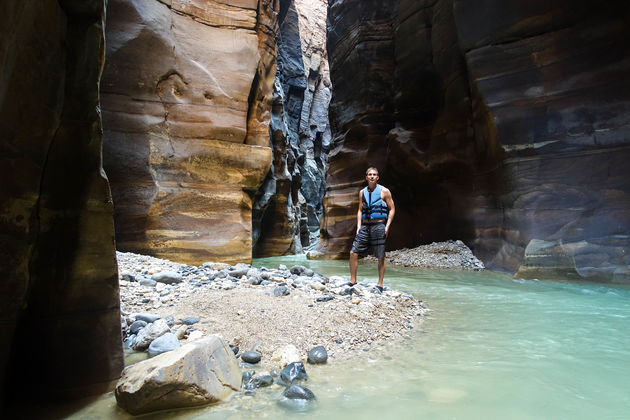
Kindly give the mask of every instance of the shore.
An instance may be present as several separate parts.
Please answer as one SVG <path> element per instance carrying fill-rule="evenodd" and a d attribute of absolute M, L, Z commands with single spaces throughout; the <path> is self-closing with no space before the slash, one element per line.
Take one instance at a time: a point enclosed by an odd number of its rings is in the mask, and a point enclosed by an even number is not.
<path fill-rule="evenodd" d="M 471 250 L 460 240 L 451 240 L 442 242 L 435 242 L 409 249 L 406 248 L 387 252 L 385 257 L 387 262 L 400 266 L 433 269 L 455 269 L 479 271 L 485 269 L 484 263 L 474 256 Z M 364 259 L 377 262 L 376 258 L 369 256 Z"/>
<path fill-rule="evenodd" d="M 123 335 L 128 335 L 128 330 L 138 314 L 152 314 L 166 319 L 183 344 L 187 338 L 218 334 L 228 343 L 244 352 L 254 349 L 263 355 L 262 360 L 271 361 L 274 354 L 287 345 L 294 345 L 303 358 L 315 346 L 324 346 L 330 357 L 343 357 L 357 351 L 367 351 L 381 343 L 404 338 L 420 323 L 427 310 L 420 299 L 388 287 L 381 293 L 371 284 L 361 283 L 351 288 L 345 285 L 349 277 L 332 276 L 328 278 L 302 266 L 266 268 L 254 268 L 245 264 L 232 265 L 217 263 L 206 263 L 199 267 L 186 265 L 138 254 L 118 252 Z"/>

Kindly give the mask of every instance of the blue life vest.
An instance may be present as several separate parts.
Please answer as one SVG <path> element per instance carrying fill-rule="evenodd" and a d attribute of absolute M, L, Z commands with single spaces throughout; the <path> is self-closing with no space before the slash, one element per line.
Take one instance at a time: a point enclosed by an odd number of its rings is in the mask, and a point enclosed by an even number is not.
<path fill-rule="evenodd" d="M 389 209 L 385 201 L 381 197 L 381 186 L 377 185 L 375 189 L 370 193 L 367 187 L 363 189 L 362 198 L 362 219 L 365 220 L 386 219 L 388 216 Z"/>

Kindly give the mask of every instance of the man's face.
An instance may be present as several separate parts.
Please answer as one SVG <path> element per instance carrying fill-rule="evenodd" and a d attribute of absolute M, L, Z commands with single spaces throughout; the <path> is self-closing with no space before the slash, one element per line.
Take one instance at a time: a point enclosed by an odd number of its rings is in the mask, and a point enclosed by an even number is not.
<path fill-rule="evenodd" d="M 369 182 L 377 182 L 379 178 L 378 173 L 378 172 L 374 170 L 370 170 L 367 174 L 366 176 L 366 180 Z"/>

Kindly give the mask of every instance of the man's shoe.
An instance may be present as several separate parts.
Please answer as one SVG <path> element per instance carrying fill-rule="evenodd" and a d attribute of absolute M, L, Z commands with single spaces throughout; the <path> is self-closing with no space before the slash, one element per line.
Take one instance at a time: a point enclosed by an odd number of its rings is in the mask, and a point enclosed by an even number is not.
<path fill-rule="evenodd" d="M 356 283 L 348 282 L 341 285 L 343 287 L 352 287 L 357 284 Z"/>
<path fill-rule="evenodd" d="M 375 288 L 380 292 L 378 293 L 382 293 L 383 291 L 383 287 L 378 285 L 375 286 Z"/>

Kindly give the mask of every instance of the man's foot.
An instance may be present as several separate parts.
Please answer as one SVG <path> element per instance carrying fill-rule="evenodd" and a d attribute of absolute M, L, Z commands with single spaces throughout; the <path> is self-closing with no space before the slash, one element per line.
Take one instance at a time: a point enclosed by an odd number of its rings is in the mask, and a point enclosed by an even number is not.
<path fill-rule="evenodd" d="M 383 287 L 378 285 L 375 286 L 375 288 L 380 292 L 378 293 L 382 293 L 383 291 Z"/>
<path fill-rule="evenodd" d="M 356 285 L 356 281 L 355 283 L 351 282 L 347 282 L 347 283 L 342 284 L 342 287 L 347 287 L 345 286 L 354 287 L 352 286 Z"/>

